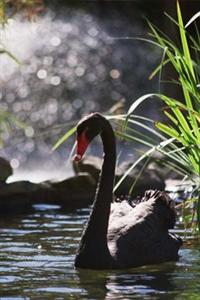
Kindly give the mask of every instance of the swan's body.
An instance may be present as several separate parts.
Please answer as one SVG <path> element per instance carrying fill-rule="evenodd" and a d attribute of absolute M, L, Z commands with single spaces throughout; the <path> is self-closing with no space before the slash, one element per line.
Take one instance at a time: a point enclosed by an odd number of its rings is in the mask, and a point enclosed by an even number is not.
<path fill-rule="evenodd" d="M 178 259 L 178 251 L 181 245 L 181 239 L 168 232 L 168 228 L 173 228 L 175 221 L 175 212 L 173 208 L 173 202 L 166 193 L 157 191 L 147 191 L 138 205 L 132 205 L 125 201 L 111 204 L 113 197 L 113 187 L 116 157 L 116 150 L 114 133 L 110 124 L 104 117 L 97 113 L 94 113 L 83 119 L 77 126 L 77 139 L 78 143 L 76 160 L 80 160 L 86 150 L 87 146 L 97 134 L 101 133 L 104 151 L 104 159 L 92 211 L 86 227 L 81 239 L 80 245 L 75 260 L 75 267 L 98 269 L 121 268 L 134 267 L 149 264 L 160 263 L 166 261 L 174 261 Z"/>

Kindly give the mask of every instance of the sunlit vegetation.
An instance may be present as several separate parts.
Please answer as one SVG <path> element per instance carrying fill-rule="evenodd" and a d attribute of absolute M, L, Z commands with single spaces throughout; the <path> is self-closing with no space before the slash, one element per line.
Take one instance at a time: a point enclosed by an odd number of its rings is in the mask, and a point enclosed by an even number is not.
<path fill-rule="evenodd" d="M 34 20 L 38 14 L 44 11 L 44 4 L 43 0 L 14 0 L 16 1 L 10 0 L 0 0 L 0 23 L 1 27 L 0 30 L 4 30 L 4 28 L 11 18 L 13 18 L 17 13 L 21 13 L 26 19 L 30 20 Z M 2 44 L 1 39 L 0 40 L 0 55 L 3 54 L 7 55 L 17 63 L 19 64 L 20 63 L 15 54 L 10 52 L 6 47 L 6 46 Z"/>
<path fill-rule="evenodd" d="M 5 25 L 9 19 L 19 12 L 23 13 L 24 16 L 30 20 L 35 18 L 38 14 L 44 10 L 44 1 L 42 0 L 14 0 L 16 1 L 10 0 L 1 0 L 0 3 L 0 24 Z"/>
<path fill-rule="evenodd" d="M 3 109 L 0 109 L 0 148 L 3 147 L 4 141 L 4 137 L 5 139 L 7 135 L 9 136 L 11 132 L 12 132 L 14 128 L 18 128 L 25 129 L 26 127 L 26 125 L 17 118 L 12 114 L 11 114 L 7 111 Z"/>
<path fill-rule="evenodd" d="M 35 18 L 44 8 L 43 0 L 1 0 L 0 3 L 0 23 L 1 27 L 0 30 L 4 30 L 6 25 L 9 21 L 9 19 L 13 18 L 18 12 L 23 13 L 24 17 L 30 20 Z M 3 147 L 3 143 L 6 136 L 9 136 L 12 131 L 14 127 L 21 128 L 25 128 L 25 125 L 20 121 L 14 115 L 10 113 L 6 110 L 0 107 L 0 148 Z M 15 53 L 13 53 L 7 49 L 0 39 L 0 55 L 6 55 L 16 63 L 20 65 L 20 61 L 18 59 L 15 55 Z"/>
<path fill-rule="evenodd" d="M 151 31 L 149 42 L 152 42 L 162 49 L 162 60 L 160 64 L 152 74 L 151 77 L 158 73 L 161 81 L 162 75 L 162 70 L 167 64 L 171 64 L 175 71 L 177 76 L 171 80 L 171 84 L 178 85 L 181 87 L 183 95 L 181 99 L 175 99 L 161 93 L 145 95 L 134 102 L 129 109 L 126 118 L 126 131 L 118 134 L 129 140 L 139 141 L 149 148 L 146 153 L 138 159 L 138 163 L 143 159 L 152 154 L 153 152 L 158 151 L 162 153 L 164 158 L 163 163 L 171 168 L 183 176 L 183 184 L 187 180 L 192 188 L 190 195 L 183 204 L 183 213 L 185 224 L 195 230 L 200 231 L 200 125 L 200 99 L 199 80 L 200 72 L 199 68 L 200 54 L 200 35 L 197 26 L 195 37 L 187 32 L 187 28 L 199 17 L 199 13 L 195 14 L 184 26 L 180 7 L 177 1 L 177 20 L 172 19 L 168 14 L 169 21 L 174 22 L 174 26 L 178 26 L 180 45 L 178 45 L 156 27 L 150 23 L 149 24 Z M 165 116 L 165 121 L 155 121 L 146 119 L 133 115 L 136 108 L 144 101 L 157 101 L 157 99 L 162 101 L 164 104 L 163 112 Z M 145 132 L 137 131 L 133 130 L 131 124 L 135 124 L 145 130 Z M 137 161 L 124 176 L 125 177 L 128 173 L 137 163 Z"/>
<path fill-rule="evenodd" d="M 181 99 L 175 99 L 161 93 L 150 94 L 144 95 L 135 101 L 130 107 L 126 115 L 108 116 L 108 118 L 114 121 L 123 121 L 125 125 L 123 130 L 116 130 L 116 135 L 129 141 L 140 143 L 147 149 L 132 165 L 126 172 L 120 181 L 115 185 L 115 191 L 127 175 L 142 161 L 152 156 L 156 152 L 162 153 L 161 160 L 162 164 L 182 176 L 182 184 L 189 182 L 191 193 L 182 204 L 182 209 L 185 227 L 191 228 L 196 232 L 200 231 L 200 126 L 200 96 L 199 83 L 200 71 L 199 67 L 200 57 L 200 35 L 197 28 L 195 37 L 187 32 L 187 26 L 195 26 L 194 22 L 199 17 L 199 13 L 195 14 L 184 26 L 180 7 L 177 1 L 177 20 L 166 14 L 166 16 L 179 30 L 180 46 L 174 41 L 149 22 L 149 25 L 151 30 L 149 42 L 157 46 L 162 50 L 161 61 L 159 65 L 153 72 L 149 78 L 152 78 L 159 73 L 159 80 L 162 81 L 162 70 L 167 64 L 171 64 L 175 71 L 177 76 L 171 80 L 171 85 L 178 85 L 181 87 L 183 96 Z M 165 121 L 156 121 L 149 118 L 136 115 L 135 111 L 144 101 L 162 101 L 164 105 L 163 112 L 165 116 Z M 75 132 L 75 127 L 70 130 L 55 144 L 54 149 L 55 149 Z"/>

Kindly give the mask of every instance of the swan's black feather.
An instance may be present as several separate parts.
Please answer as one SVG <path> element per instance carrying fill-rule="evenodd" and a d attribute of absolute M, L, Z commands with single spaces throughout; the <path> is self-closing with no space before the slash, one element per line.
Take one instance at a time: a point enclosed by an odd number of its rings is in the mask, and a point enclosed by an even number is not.
<path fill-rule="evenodd" d="M 104 152 L 104 158 L 102 168 L 93 206 L 88 222 L 81 239 L 80 245 L 75 260 L 75 267 L 99 269 L 105 268 L 124 268 L 159 263 L 166 261 L 174 261 L 178 259 L 178 251 L 182 243 L 181 239 L 173 234 L 169 233 L 169 228 L 173 228 L 175 223 L 176 215 L 173 201 L 168 194 L 162 191 L 152 190 L 146 191 L 143 197 L 131 200 L 129 196 L 114 199 L 113 192 L 114 177 L 116 158 L 116 153 L 115 138 L 113 130 L 108 120 L 98 113 L 93 113 L 79 122 L 77 129 L 77 135 L 80 136 L 83 132 L 87 132 L 87 138 L 90 142 L 96 135 L 100 134 L 102 139 Z"/>

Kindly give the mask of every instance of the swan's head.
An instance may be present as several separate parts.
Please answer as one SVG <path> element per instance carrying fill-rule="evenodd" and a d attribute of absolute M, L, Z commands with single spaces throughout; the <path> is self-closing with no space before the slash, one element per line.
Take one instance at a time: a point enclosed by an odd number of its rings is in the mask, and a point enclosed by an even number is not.
<path fill-rule="evenodd" d="M 77 128 L 77 150 L 76 154 L 74 158 L 75 161 L 80 161 L 82 158 L 87 148 L 90 143 L 94 138 L 96 136 L 101 133 L 103 125 L 106 119 L 100 114 L 98 113 L 93 113 L 85 117 L 78 123 Z"/>

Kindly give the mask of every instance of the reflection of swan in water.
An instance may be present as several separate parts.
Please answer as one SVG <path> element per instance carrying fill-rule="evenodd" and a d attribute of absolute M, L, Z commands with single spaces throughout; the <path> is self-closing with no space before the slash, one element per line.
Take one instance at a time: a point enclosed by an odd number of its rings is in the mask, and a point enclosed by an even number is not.
<path fill-rule="evenodd" d="M 123 299 L 127 297 L 128 300 L 130 296 L 134 296 L 138 299 L 142 299 L 145 295 L 153 299 L 157 299 L 160 292 L 166 296 L 167 293 L 168 295 L 167 299 L 174 299 L 179 291 L 176 291 L 176 285 L 173 279 L 173 272 L 175 268 L 175 263 L 169 267 L 166 265 L 164 270 L 160 270 L 159 268 L 155 271 L 151 270 L 154 268 L 150 267 L 144 270 L 142 269 L 137 269 L 138 273 L 128 273 L 123 272 L 123 273 L 112 274 L 107 278 L 106 287 L 107 291 L 105 299 Z"/>
<path fill-rule="evenodd" d="M 79 288 L 85 290 L 88 299 L 132 299 L 134 296 L 137 299 L 142 299 L 146 295 L 148 299 L 151 297 L 157 299 L 159 298 L 159 294 L 168 295 L 167 299 L 172 299 L 176 298 L 177 294 L 180 293 L 180 289 L 178 290 L 175 279 L 173 277 L 173 273 L 176 266 L 174 263 L 167 263 L 161 265 L 138 268 L 133 269 L 126 272 L 126 270 L 105 270 L 100 272 L 97 270 L 77 270 L 77 274 L 79 278 Z"/>
<path fill-rule="evenodd" d="M 125 201 L 121 203 L 115 203 L 111 206 L 113 195 L 113 186 L 116 158 L 116 150 L 114 133 L 110 124 L 103 116 L 97 113 L 93 113 L 79 122 L 77 129 L 77 153 L 75 157 L 77 161 L 81 159 L 89 144 L 96 135 L 100 134 L 102 139 L 104 150 L 104 160 L 92 212 L 81 240 L 80 246 L 75 259 L 75 266 L 82 268 L 104 269 L 113 268 L 125 268 L 177 260 L 178 256 L 178 251 L 182 241 L 174 235 L 168 233 L 168 229 L 173 227 L 175 222 L 175 214 L 172 201 L 166 193 L 157 191 L 150 191 L 146 192 L 140 203 L 133 207 Z"/>

